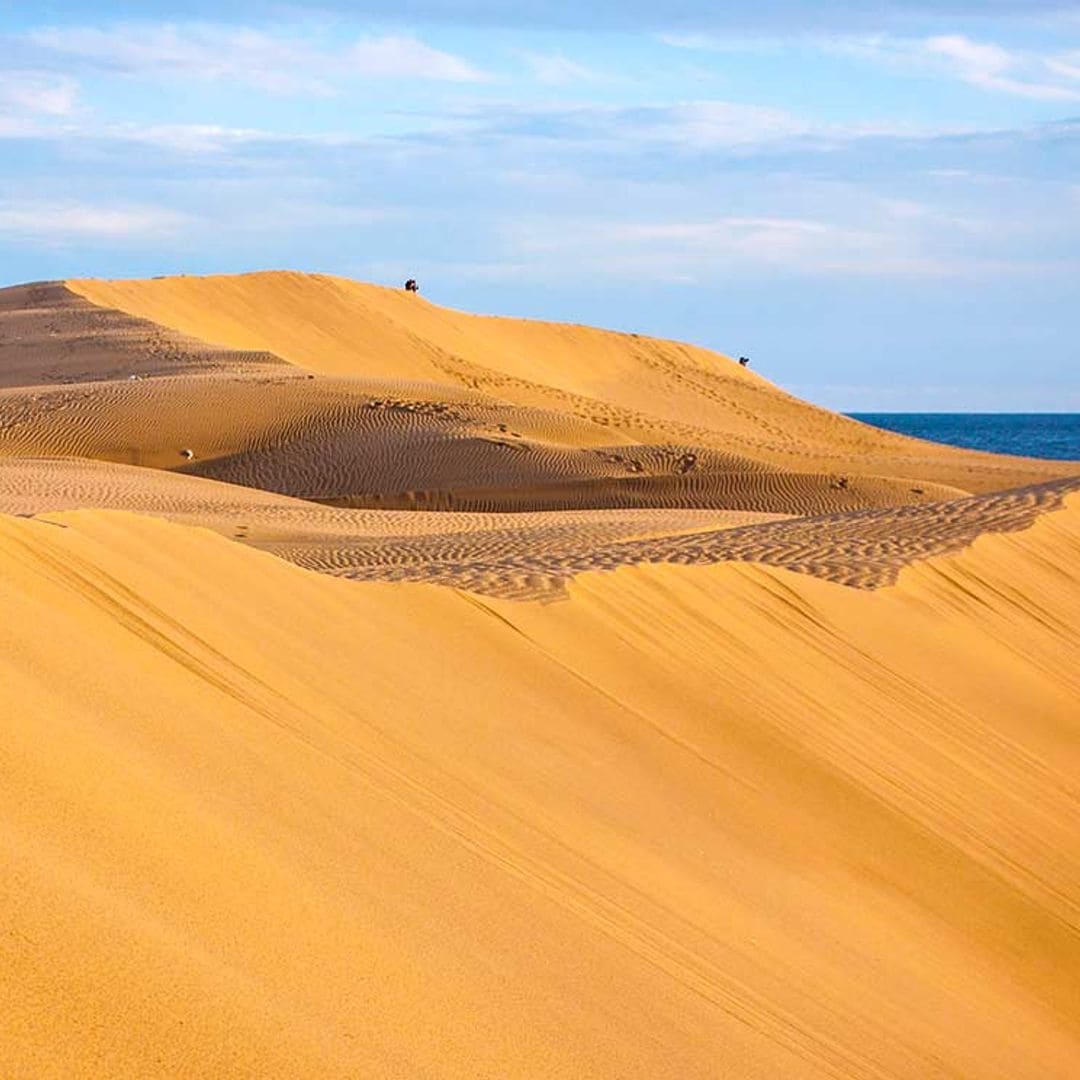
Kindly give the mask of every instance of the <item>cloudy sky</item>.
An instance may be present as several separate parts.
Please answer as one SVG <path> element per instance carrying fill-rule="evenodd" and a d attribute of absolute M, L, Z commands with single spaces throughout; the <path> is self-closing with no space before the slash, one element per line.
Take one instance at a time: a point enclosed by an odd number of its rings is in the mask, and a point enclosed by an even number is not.
<path fill-rule="evenodd" d="M 0 5 L 0 283 L 62 277 L 224 272 L 283 267 L 331 272 L 393 284 L 415 275 L 430 299 L 475 310 L 585 322 L 686 339 L 752 357 L 758 370 L 823 405 L 850 410 L 1080 410 L 1080 6 L 1033 0 L 881 0 L 874 2 L 567 0 L 428 0 L 323 4 L 56 0 Z"/>

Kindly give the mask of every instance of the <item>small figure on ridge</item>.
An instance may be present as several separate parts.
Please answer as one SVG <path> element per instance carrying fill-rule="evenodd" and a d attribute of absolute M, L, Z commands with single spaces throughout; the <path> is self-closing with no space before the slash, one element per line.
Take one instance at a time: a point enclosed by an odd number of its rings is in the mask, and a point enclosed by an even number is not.
<path fill-rule="evenodd" d="M 737 359 L 740 366 L 744 367 L 748 366 L 750 362 L 750 358 L 746 356 L 741 356 Z"/>
<path fill-rule="evenodd" d="M 419 289 L 417 281 L 411 277 L 405 283 L 404 287 L 407 292 L 418 293 Z"/>

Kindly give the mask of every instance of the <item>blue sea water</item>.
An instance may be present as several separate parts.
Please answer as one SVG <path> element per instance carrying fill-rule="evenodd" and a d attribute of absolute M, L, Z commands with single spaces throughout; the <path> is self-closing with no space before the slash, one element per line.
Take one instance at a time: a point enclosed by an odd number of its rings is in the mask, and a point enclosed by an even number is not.
<path fill-rule="evenodd" d="M 953 445 L 986 451 L 1032 457 L 1080 461 L 1080 414 L 1020 414 L 892 413 L 852 413 L 853 418 L 875 426 L 907 435 Z"/>

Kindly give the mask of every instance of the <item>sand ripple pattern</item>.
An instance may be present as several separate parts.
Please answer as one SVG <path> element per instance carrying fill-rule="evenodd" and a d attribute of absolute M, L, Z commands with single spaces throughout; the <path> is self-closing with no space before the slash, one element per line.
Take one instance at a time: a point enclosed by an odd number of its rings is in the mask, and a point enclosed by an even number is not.
<path fill-rule="evenodd" d="M 1041 514 L 1058 509 L 1067 493 L 1080 490 L 1080 478 L 917 506 L 893 507 L 812 517 L 795 517 L 763 513 L 661 508 L 491 514 L 338 508 L 189 476 L 90 461 L 0 459 L 0 512 L 27 516 L 90 507 L 154 514 L 177 522 L 203 526 L 313 571 L 359 580 L 428 582 L 511 599 L 558 598 L 574 575 L 640 564 L 706 565 L 735 560 L 776 566 L 858 588 L 873 589 L 893 584 L 905 565 L 967 547 L 981 535 L 1027 529 Z"/>
<path fill-rule="evenodd" d="M 729 561 L 752 562 L 775 566 L 863 589 L 875 589 L 894 584 L 905 565 L 965 548 L 982 535 L 1027 529 L 1041 514 L 1061 508 L 1065 494 L 1080 490 L 1080 478 L 917 507 L 900 507 L 723 527 L 683 534 L 607 541 L 597 533 L 562 544 L 557 528 L 533 526 L 487 533 L 480 543 L 470 532 L 420 538 L 389 537 L 331 549 L 318 545 L 264 544 L 263 548 L 310 569 L 365 580 L 430 581 L 507 598 L 529 599 L 560 596 L 567 581 L 581 573 L 647 563 L 706 565 Z"/>
<path fill-rule="evenodd" d="M 737 561 L 774 565 L 868 590 L 894 583 L 904 565 L 967 545 L 983 533 L 1022 530 L 1074 488 L 1080 465 L 976 454 L 878 432 L 797 400 L 727 359 L 687 345 L 577 327 L 468 316 L 374 287 L 319 276 L 264 274 L 238 277 L 117 283 L 45 283 L 0 290 L 0 511 L 28 515 L 88 507 L 149 513 L 205 527 L 311 570 L 357 580 L 424 581 L 506 598 L 558 597 L 575 574 L 645 563 L 698 564 Z"/>

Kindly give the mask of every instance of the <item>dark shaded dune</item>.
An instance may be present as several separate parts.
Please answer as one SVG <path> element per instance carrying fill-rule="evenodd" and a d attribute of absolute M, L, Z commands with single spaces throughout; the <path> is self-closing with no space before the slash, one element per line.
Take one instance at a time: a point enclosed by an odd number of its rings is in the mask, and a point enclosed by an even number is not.
<path fill-rule="evenodd" d="M 42 285 L 6 290 L 2 295 L 15 330 L 6 340 L 8 381 L 31 380 L 0 389 L 0 446 L 7 455 L 62 455 L 170 469 L 291 496 L 349 506 L 481 512 L 594 509 L 697 508 L 772 513 L 813 513 L 933 499 L 947 494 L 946 489 L 879 478 L 782 475 L 777 467 L 752 456 L 690 443 L 632 442 L 630 433 L 660 441 L 665 427 L 627 421 L 625 411 L 606 412 L 601 403 L 567 411 L 564 393 L 554 391 L 549 408 L 510 403 L 467 385 L 315 375 L 261 352 L 238 352 L 193 341 L 143 320 L 93 306 L 60 285 Z"/>
<path fill-rule="evenodd" d="M 212 345 L 140 318 L 91 303 L 58 282 L 43 282 L 0 289 L 0 388 L 59 385 L 145 377 L 155 375 L 218 371 L 265 365 L 284 366 L 284 362 L 267 352 L 235 350 Z"/>
<path fill-rule="evenodd" d="M 528 486 L 495 476 L 486 487 L 462 485 L 454 489 L 419 490 L 325 499 L 333 505 L 374 508 L 448 510 L 467 512 L 526 511 L 568 511 L 584 506 L 599 509 L 659 508 L 680 509 L 696 508 L 790 515 L 814 515 L 896 505 L 914 505 L 967 495 L 943 485 L 913 485 L 910 481 L 884 477 L 844 477 L 759 470 L 748 472 L 718 468 L 711 471 L 702 469 L 691 474 L 676 473 L 562 480 L 555 483 L 538 475 Z"/>
<path fill-rule="evenodd" d="M 153 515 L 184 524 L 202 526 L 248 544 L 315 543 L 327 548 L 360 540 L 390 538 L 393 544 L 408 544 L 414 537 L 457 536 L 455 543 L 473 543 L 487 550 L 502 550 L 507 543 L 522 550 L 535 543 L 557 542 L 568 550 L 587 550 L 597 542 L 699 532 L 704 529 L 733 527 L 772 519 L 776 515 L 690 509 L 580 510 L 557 513 L 468 513 L 339 508 L 184 474 L 85 459 L 0 458 L 0 513 L 28 517 L 91 507 Z"/>
<path fill-rule="evenodd" d="M 691 443 L 662 443 L 671 430 L 724 443 L 703 429 L 660 424 L 597 401 L 584 403 L 560 390 L 536 397 L 551 407 L 507 403 L 475 386 L 523 386 L 522 380 L 479 380 L 457 371 L 458 381 L 438 384 L 312 375 L 264 353 L 241 353 L 195 342 L 143 320 L 93 306 L 60 285 L 44 285 L 4 291 L 7 308 L 19 324 L 7 357 L 11 376 L 39 382 L 0 390 L 0 429 L 6 454 L 68 455 L 185 471 L 234 484 L 349 506 L 481 512 L 629 508 L 708 508 L 770 513 L 816 513 L 930 499 L 948 494 L 942 487 L 877 478 L 780 474 L 778 467 L 751 456 Z M 67 366 L 49 367 L 54 351 Z"/>

